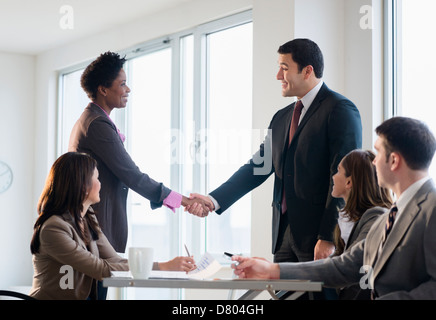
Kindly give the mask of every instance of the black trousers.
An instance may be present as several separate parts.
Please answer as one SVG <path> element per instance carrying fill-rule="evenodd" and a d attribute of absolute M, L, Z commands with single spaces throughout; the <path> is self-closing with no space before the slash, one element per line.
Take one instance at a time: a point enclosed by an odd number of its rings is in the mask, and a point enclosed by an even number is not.
<path fill-rule="evenodd" d="M 298 249 L 296 245 L 290 229 L 287 213 L 286 211 L 281 218 L 279 229 L 278 242 L 277 246 L 278 248 L 274 255 L 274 263 L 287 262 L 299 262 L 314 261 L 314 250 L 311 250 L 311 252 L 304 252 Z M 312 300 L 337 300 L 337 294 L 335 289 L 327 288 L 323 288 L 323 292 L 314 292 L 306 293 L 299 298 L 305 300 L 309 299 Z M 285 299 L 294 292 L 289 292 L 281 296 L 281 299 Z"/>

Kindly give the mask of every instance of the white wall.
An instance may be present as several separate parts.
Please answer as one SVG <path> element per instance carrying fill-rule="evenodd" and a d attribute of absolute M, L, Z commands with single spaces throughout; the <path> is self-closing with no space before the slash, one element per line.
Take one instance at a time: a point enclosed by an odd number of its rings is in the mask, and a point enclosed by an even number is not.
<path fill-rule="evenodd" d="M 31 201 L 33 193 L 33 166 L 35 151 L 33 138 L 34 134 L 34 57 L 25 55 L 4 53 L 0 53 L 0 68 L 2 76 L 0 78 L 0 108 L 1 112 L 0 121 L 0 160 L 7 163 L 13 171 L 13 182 L 10 189 L 0 195 L 0 213 L 1 217 L 0 230 L 0 251 L 2 256 L 0 271 L 0 288 L 7 288 L 13 285 L 25 285 L 30 283 L 33 272 L 31 263 L 30 244 L 34 207 Z"/>
<path fill-rule="evenodd" d="M 354 102 L 360 111 L 363 125 L 363 149 L 373 149 L 374 131 L 375 127 L 381 123 L 383 114 L 383 60 L 383 29 L 383 5 L 381 0 L 295 0 L 295 38 L 310 38 L 318 44 L 323 52 L 325 61 L 324 80 L 330 88 L 344 95 Z M 366 5 L 370 5 L 373 9 L 373 27 L 368 29 L 362 27 L 361 21 L 367 11 L 361 12 L 361 8 Z"/>
<path fill-rule="evenodd" d="M 13 187 L 6 194 L 0 194 L 0 206 L 4 222 L 0 226 L 0 248 L 7 258 L 3 260 L 0 276 L 0 288 L 9 285 L 30 285 L 32 275 L 29 243 L 36 214 L 36 203 L 43 186 L 48 171 L 56 156 L 56 121 L 57 75 L 58 70 L 92 59 L 107 50 L 120 51 L 149 40 L 173 33 L 247 9 L 253 8 L 253 129 L 266 129 L 274 113 L 291 102 L 291 99 L 281 97 L 280 83 L 276 80 L 278 47 L 285 42 L 297 37 L 310 37 L 319 44 L 325 56 L 325 80 L 329 87 L 345 95 L 355 102 L 361 112 L 364 126 L 364 148 L 372 148 L 373 128 L 381 119 L 381 70 L 381 29 L 363 30 L 359 27 L 360 7 L 364 4 L 372 4 L 374 9 L 381 9 L 381 0 L 205 0 L 195 0 L 179 7 L 141 19 L 102 33 L 41 54 L 35 58 L 27 56 L 0 54 L 0 66 L 7 76 L 0 79 L 0 96 L 2 100 L 2 111 L 7 110 L 8 118 L 0 118 L 0 159 L 10 163 L 17 175 Z M 272 177 L 252 193 L 252 254 L 271 258 L 271 223 Z M 220 292 L 215 298 L 227 298 L 227 292 Z"/>
<path fill-rule="evenodd" d="M 373 149 L 373 144 L 376 136 L 374 133 L 375 128 L 383 121 L 383 78 L 383 1 L 379 0 L 354 0 L 345 2 L 345 45 L 344 75 L 345 83 L 344 92 L 358 107 L 361 113 L 363 128 L 363 149 Z M 361 8 L 369 4 L 373 10 L 372 18 L 373 24 L 372 29 L 362 28 L 361 20 L 364 15 L 360 11 Z"/>

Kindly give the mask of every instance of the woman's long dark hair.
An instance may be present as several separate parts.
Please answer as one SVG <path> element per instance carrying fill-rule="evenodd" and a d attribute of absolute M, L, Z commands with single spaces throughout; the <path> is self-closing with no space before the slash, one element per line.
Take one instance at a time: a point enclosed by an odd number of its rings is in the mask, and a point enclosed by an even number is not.
<path fill-rule="evenodd" d="M 377 206 L 388 208 L 390 208 L 392 204 L 392 200 L 388 189 L 379 186 L 376 171 L 373 162 L 375 155 L 372 151 L 358 150 L 354 150 L 345 156 L 342 161 L 342 165 L 345 171 L 346 177 L 351 177 L 352 187 L 344 208 L 345 215 L 350 217 L 351 221 L 356 221 L 360 219 L 364 212 L 370 208 Z"/>
<path fill-rule="evenodd" d="M 388 189 L 380 187 L 378 183 L 376 171 L 373 162 L 375 155 L 372 151 L 366 150 L 361 150 L 357 149 L 352 151 L 345 156 L 341 161 L 346 177 L 351 177 L 352 184 L 352 188 L 349 195 L 343 210 L 345 217 L 354 222 L 358 221 L 368 209 L 378 206 L 386 208 L 390 208 L 392 204 L 392 199 Z M 343 250 L 343 242 L 340 236 L 340 231 L 337 225 L 334 235 L 336 248 L 336 252 L 339 253 Z"/>
<path fill-rule="evenodd" d="M 40 245 L 40 231 L 42 226 L 48 219 L 54 215 L 62 215 L 69 212 L 73 219 L 75 229 L 81 237 L 87 244 L 90 240 L 90 236 L 94 240 L 98 239 L 97 229 L 98 227 L 94 220 L 88 218 L 88 214 L 94 214 L 89 209 L 84 222 L 90 226 L 91 236 L 87 231 L 88 228 L 81 229 L 79 223 L 83 209 L 83 204 L 92 185 L 92 177 L 97 164 L 93 158 L 86 154 L 74 152 L 68 152 L 57 159 L 54 163 L 47 178 L 46 183 L 39 200 L 37 210 L 39 216 L 35 223 L 33 236 L 31 242 L 31 250 L 32 254 L 38 253 Z"/>

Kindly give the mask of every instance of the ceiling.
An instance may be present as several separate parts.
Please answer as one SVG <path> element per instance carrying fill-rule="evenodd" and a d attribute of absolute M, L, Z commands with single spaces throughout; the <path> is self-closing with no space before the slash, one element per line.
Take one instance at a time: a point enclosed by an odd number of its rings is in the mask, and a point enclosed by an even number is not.
<path fill-rule="evenodd" d="M 93 34 L 101 32 L 154 13 L 168 9 L 193 0 L 67 0 L 0 0 L 0 52 L 22 53 L 34 55 Z"/>

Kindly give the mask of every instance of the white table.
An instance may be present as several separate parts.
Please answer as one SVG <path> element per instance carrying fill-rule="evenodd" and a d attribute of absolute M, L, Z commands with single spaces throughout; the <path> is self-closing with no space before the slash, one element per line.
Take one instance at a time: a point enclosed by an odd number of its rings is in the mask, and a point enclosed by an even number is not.
<path fill-rule="evenodd" d="M 263 291 L 268 291 L 274 299 L 279 299 L 279 295 L 274 292 L 285 292 L 292 291 L 293 293 L 286 299 L 295 299 L 307 292 L 320 292 L 322 289 L 322 282 L 316 282 L 296 280 L 262 280 L 240 279 L 195 280 L 193 279 L 162 279 L 158 278 L 142 279 L 135 279 L 127 277 L 113 277 L 103 279 L 103 286 L 108 287 L 130 287 L 157 288 L 214 289 L 237 290 L 247 290 L 239 299 L 242 300 L 248 300 L 253 299 Z"/>

